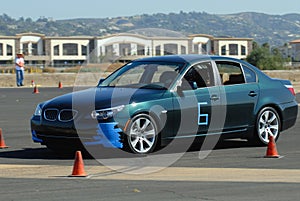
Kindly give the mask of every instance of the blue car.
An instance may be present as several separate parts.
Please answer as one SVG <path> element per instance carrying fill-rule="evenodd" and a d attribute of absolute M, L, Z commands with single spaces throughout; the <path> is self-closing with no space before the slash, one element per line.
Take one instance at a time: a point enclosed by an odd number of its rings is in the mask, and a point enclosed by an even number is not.
<path fill-rule="evenodd" d="M 38 104 L 31 120 L 32 141 L 45 145 L 49 148 L 54 150 L 80 146 L 100 146 L 124 149 L 139 154 L 148 154 L 159 148 L 166 146 L 175 139 L 184 139 L 210 135 L 218 136 L 222 138 L 242 138 L 258 144 L 268 144 L 270 134 L 277 140 L 281 132 L 293 126 L 297 118 L 298 108 L 293 87 L 290 81 L 270 78 L 256 67 L 242 60 L 219 56 L 199 55 L 172 55 L 166 56 L 144 58 L 132 61 L 117 70 L 105 79 L 100 81 L 96 87 L 66 94 Z"/>

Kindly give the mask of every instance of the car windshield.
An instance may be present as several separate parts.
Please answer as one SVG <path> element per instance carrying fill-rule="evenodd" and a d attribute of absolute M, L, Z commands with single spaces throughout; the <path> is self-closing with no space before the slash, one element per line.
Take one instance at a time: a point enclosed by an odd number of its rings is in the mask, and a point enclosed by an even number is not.
<path fill-rule="evenodd" d="M 165 89 L 170 88 L 176 79 L 180 70 L 184 64 L 180 63 L 144 62 L 140 62 L 136 61 L 128 64 L 123 67 L 111 75 L 101 83 L 98 85 L 101 87 L 117 87 L 140 88 Z"/>

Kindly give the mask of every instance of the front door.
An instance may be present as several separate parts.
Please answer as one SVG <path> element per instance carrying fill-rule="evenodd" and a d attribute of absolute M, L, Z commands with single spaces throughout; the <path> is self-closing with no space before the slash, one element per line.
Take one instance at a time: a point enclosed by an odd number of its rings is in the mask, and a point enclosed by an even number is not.
<path fill-rule="evenodd" d="M 215 86 L 214 77 L 212 66 L 211 62 L 201 62 L 190 67 L 185 74 L 177 91 L 177 95 L 174 102 L 175 112 L 174 125 L 177 129 L 177 137 L 191 137 L 204 135 L 208 133 L 214 132 L 220 129 L 220 126 L 214 123 L 216 118 L 218 117 L 217 113 L 221 104 L 221 99 L 219 90 L 219 86 Z"/>

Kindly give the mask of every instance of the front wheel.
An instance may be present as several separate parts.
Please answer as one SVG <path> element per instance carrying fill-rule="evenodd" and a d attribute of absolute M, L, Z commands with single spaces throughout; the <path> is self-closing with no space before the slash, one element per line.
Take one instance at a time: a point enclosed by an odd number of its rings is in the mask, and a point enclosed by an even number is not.
<path fill-rule="evenodd" d="M 129 125 L 126 134 L 127 132 L 127 141 L 130 151 L 131 151 L 138 154 L 147 154 L 152 152 L 155 148 L 157 143 L 158 137 L 158 131 L 157 126 L 154 120 L 151 116 L 145 114 L 141 114 L 134 117 Z"/>
<path fill-rule="evenodd" d="M 256 130 L 257 134 L 256 137 L 259 144 L 268 144 L 269 142 L 269 136 L 273 136 L 275 140 L 277 140 L 279 136 L 281 128 L 281 123 L 280 118 L 277 112 L 274 108 L 270 107 L 264 107 L 259 113 L 257 117 L 256 124 Z"/>

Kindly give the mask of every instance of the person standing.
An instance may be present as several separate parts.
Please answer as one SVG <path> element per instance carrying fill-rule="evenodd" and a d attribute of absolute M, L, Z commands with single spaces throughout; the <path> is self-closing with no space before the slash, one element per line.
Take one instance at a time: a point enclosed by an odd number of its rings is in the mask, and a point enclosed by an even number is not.
<path fill-rule="evenodd" d="M 16 80 L 18 88 L 20 86 L 24 86 L 23 82 L 24 78 L 24 63 L 25 65 L 24 57 L 23 53 L 18 53 L 15 61 L 16 67 Z"/>

